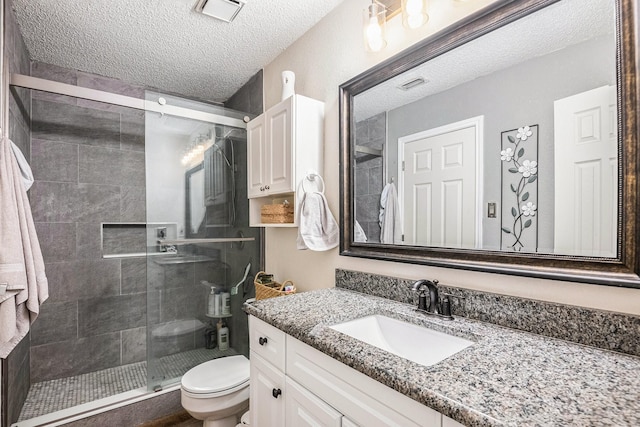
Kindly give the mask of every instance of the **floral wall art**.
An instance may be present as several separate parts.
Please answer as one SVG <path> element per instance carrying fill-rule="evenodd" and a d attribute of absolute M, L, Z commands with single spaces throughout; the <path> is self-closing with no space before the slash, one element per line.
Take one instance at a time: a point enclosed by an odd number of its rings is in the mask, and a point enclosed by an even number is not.
<path fill-rule="evenodd" d="M 538 244 L 538 223 L 537 219 L 538 203 L 538 124 L 507 131 L 501 133 L 501 148 L 500 157 L 502 165 L 501 180 L 502 185 L 501 206 L 501 249 L 511 251 L 536 252 Z"/>

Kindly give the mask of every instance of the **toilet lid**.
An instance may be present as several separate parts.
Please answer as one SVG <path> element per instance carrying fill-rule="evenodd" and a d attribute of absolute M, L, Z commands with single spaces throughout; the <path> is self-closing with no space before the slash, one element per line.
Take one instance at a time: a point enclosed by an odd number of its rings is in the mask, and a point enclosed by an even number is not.
<path fill-rule="evenodd" d="M 182 378 L 181 384 L 183 389 L 192 393 L 208 393 L 219 392 L 235 388 L 249 381 L 250 371 L 250 364 L 248 359 L 242 355 L 236 355 L 215 359 L 201 364 L 189 370 Z"/>

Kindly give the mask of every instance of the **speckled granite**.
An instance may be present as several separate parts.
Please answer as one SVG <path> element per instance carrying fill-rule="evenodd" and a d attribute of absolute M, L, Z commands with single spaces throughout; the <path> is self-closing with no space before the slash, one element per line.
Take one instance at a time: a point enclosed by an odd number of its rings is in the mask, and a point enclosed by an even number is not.
<path fill-rule="evenodd" d="M 499 325 L 591 346 L 633 355 L 640 356 L 640 317 L 612 312 L 540 301 L 453 287 L 438 284 L 440 291 L 465 297 L 464 301 L 451 297 L 452 314 Z M 336 286 L 405 303 L 416 304 L 416 295 L 409 287 L 415 281 L 353 271 L 336 269 Z"/>
<path fill-rule="evenodd" d="M 388 386 L 468 426 L 640 426 L 640 358 L 581 345 L 464 318 L 449 321 L 416 313 L 413 306 L 348 290 L 333 288 L 259 301 L 245 305 L 245 311 L 271 324 L 298 339 Z M 467 338 L 474 338 L 475 344 L 431 367 L 422 366 L 335 331 L 327 326 L 372 314 L 381 314 Z"/>

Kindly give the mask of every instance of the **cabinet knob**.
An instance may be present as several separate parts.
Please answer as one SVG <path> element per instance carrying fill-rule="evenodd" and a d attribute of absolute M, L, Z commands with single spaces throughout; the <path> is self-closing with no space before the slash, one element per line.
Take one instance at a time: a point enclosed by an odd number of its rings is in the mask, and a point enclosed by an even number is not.
<path fill-rule="evenodd" d="M 264 345 L 268 343 L 267 337 L 259 337 L 259 343 L 260 345 Z"/>
<path fill-rule="evenodd" d="M 277 399 L 282 393 L 281 389 L 275 389 L 275 387 L 272 391 L 272 396 Z"/>
<path fill-rule="evenodd" d="M 260 191 L 264 191 L 264 187 L 260 187 Z"/>
<path fill-rule="evenodd" d="M 268 185 L 264 187 L 266 188 L 264 189 L 269 190 L 270 188 L 270 186 Z"/>

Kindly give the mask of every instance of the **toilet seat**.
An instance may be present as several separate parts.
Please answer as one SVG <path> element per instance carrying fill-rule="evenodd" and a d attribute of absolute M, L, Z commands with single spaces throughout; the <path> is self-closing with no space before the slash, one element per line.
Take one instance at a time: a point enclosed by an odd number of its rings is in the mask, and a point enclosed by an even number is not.
<path fill-rule="evenodd" d="M 183 391 L 196 398 L 204 398 L 220 396 L 232 393 L 248 386 L 250 373 L 250 364 L 248 359 L 241 355 L 236 355 L 215 359 L 201 364 L 191 369 L 182 377 L 181 386 Z"/>

